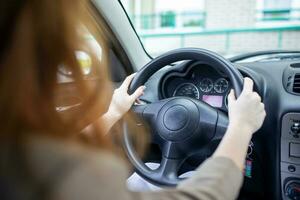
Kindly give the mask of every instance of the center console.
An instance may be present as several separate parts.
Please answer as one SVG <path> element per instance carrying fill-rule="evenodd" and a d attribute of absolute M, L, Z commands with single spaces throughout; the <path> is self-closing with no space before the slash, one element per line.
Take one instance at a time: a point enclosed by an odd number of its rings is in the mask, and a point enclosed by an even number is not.
<path fill-rule="evenodd" d="M 282 120 L 281 139 L 281 161 L 280 165 L 281 173 L 281 178 L 282 198 L 285 200 L 291 199 L 292 200 L 300 200 L 300 113 L 288 113 L 283 116 Z"/>

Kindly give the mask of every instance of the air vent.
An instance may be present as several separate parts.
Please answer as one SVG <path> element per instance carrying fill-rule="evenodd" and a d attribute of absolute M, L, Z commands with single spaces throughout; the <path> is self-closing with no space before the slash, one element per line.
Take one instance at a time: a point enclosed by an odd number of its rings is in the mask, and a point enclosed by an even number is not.
<path fill-rule="evenodd" d="M 290 65 L 292 68 L 300 68 L 300 63 L 294 63 Z"/>
<path fill-rule="evenodd" d="M 293 91 L 295 93 L 300 93 L 300 73 L 299 73 L 294 76 Z"/>

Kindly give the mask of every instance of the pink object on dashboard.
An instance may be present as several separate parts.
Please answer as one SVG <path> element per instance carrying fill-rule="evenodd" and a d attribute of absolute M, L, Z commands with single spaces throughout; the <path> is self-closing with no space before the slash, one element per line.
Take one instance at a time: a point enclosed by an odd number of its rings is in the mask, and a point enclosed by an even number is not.
<path fill-rule="evenodd" d="M 203 95 L 202 100 L 212 106 L 215 107 L 221 108 L 223 104 L 223 96 L 211 95 Z"/>

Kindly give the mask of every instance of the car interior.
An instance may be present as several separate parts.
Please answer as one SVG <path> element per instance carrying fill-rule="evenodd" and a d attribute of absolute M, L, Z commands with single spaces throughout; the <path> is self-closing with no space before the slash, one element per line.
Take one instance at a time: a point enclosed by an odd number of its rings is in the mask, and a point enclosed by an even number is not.
<path fill-rule="evenodd" d="M 148 126 L 151 137 L 151 145 L 146 155 L 142 158 L 136 153 L 132 144 L 127 124 L 122 124 L 123 130 L 123 144 L 129 160 L 134 168 L 134 172 L 145 181 L 158 187 L 174 187 L 184 179 L 181 175 L 194 170 L 213 153 L 225 133 L 228 123 L 228 113 L 227 96 L 232 88 L 238 97 L 243 87 L 243 77 L 250 77 L 255 83 L 254 89 L 262 98 L 267 115 L 262 128 L 253 137 L 249 146 L 245 163 L 244 182 L 238 199 L 300 199 L 300 50 L 278 49 L 251 52 L 225 57 L 213 51 L 197 47 L 176 48 L 154 57 L 149 55 L 121 1 L 92 0 L 93 8 L 92 12 L 95 19 L 104 19 L 105 23 L 98 23 L 99 27 L 107 36 L 109 49 L 109 66 L 112 81 L 116 87 L 122 82 L 127 75 L 137 72 L 129 90 L 131 92 L 141 85 L 146 85 L 145 93 L 140 99 L 141 103 L 133 106 L 132 110 L 141 120 L 136 122 L 136 126 Z M 73 88 L 67 72 L 62 70 L 60 74 L 60 92 L 62 97 L 56 109 L 61 112 L 72 112 L 80 102 Z M 160 164 L 154 169 L 150 168 L 144 163 L 155 163 Z M 86 80 L 94 80 L 93 73 L 86 73 Z"/>

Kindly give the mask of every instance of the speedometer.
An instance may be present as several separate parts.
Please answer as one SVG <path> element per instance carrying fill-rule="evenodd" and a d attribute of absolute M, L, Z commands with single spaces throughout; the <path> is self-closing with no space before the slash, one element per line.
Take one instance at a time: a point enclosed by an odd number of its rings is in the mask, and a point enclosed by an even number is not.
<path fill-rule="evenodd" d="M 214 84 L 214 90 L 218 93 L 223 93 L 227 91 L 229 86 L 229 84 L 227 80 L 223 78 L 221 78 L 217 80 L 216 81 Z"/>
<path fill-rule="evenodd" d="M 180 85 L 175 89 L 173 96 L 184 96 L 193 98 L 198 99 L 199 99 L 199 95 L 200 96 L 198 88 L 193 84 L 191 83 L 184 83 Z"/>

